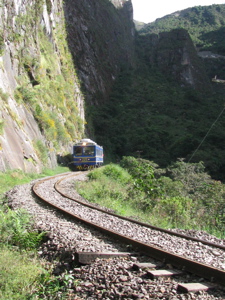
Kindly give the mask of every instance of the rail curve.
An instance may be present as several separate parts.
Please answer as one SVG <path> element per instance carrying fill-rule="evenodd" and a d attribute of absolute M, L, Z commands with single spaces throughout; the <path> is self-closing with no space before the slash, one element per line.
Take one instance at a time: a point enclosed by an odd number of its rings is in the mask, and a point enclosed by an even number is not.
<path fill-rule="evenodd" d="M 69 216 L 90 226 L 110 236 L 135 247 L 149 256 L 153 258 L 170 264 L 180 269 L 187 271 L 191 273 L 220 284 L 225 286 L 225 271 L 221 270 L 199 262 L 197 262 L 182 256 L 174 254 L 171 252 L 163 250 L 161 248 L 142 242 L 138 240 L 122 234 L 116 231 L 97 224 L 96 223 L 85 218 L 81 218 L 78 214 L 74 214 L 66 209 L 59 206 L 51 200 L 47 200 L 46 192 L 43 193 L 41 186 L 46 181 L 55 178 L 61 177 L 55 184 L 55 189 L 64 197 L 74 201 L 71 197 L 65 194 L 61 191 L 59 186 L 63 183 L 63 180 L 70 178 L 77 175 L 77 173 L 67 173 L 65 174 L 43 179 L 39 181 L 33 185 L 33 191 L 37 197 L 49 205 Z M 181 234 L 166 230 L 140 222 L 134 220 L 129 218 L 119 216 L 113 213 L 104 210 L 100 208 L 97 208 L 90 204 L 86 204 L 76 199 L 76 201 L 81 205 L 85 205 L 92 210 L 97 210 L 102 212 L 141 226 L 150 228 L 156 230 L 162 231 L 168 234 L 176 235 L 176 236 L 202 243 L 225 250 L 225 246 L 219 245 L 201 240 Z"/>

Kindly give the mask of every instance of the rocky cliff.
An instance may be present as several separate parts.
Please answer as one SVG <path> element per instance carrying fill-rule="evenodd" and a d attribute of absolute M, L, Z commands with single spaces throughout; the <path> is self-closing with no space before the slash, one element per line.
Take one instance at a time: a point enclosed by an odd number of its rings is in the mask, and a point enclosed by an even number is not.
<path fill-rule="evenodd" d="M 162 32 L 155 34 L 140 35 L 138 38 L 138 44 L 139 48 L 144 48 L 144 54 L 143 49 L 139 49 L 139 57 L 144 56 L 145 59 L 150 68 L 154 67 L 171 79 L 180 83 L 181 86 L 186 87 L 190 87 L 201 92 L 210 91 L 210 80 L 207 75 L 203 64 L 189 35 L 185 29 L 174 29 L 168 32 Z"/>
<path fill-rule="evenodd" d="M 84 107 L 85 103 L 96 103 L 105 99 L 122 64 L 131 63 L 132 59 L 133 39 L 134 33 L 132 9 L 131 1 L 120 0 L 81 0 L 77 1 L 47 0 L 22 1 L 18 0 L 1 0 L 0 13 L 0 112 L 0 170 L 4 171 L 8 169 L 21 169 L 28 172 L 35 171 L 40 171 L 43 166 L 56 167 L 56 155 L 71 152 L 72 143 L 84 135 L 85 119 Z"/>
<path fill-rule="evenodd" d="M 34 1 L 4 0 L 0 8 L 1 20 L 0 28 L 1 36 L 1 48 L 0 89 L 0 104 L 1 108 L 0 117 L 0 170 L 13 169 L 22 169 L 28 172 L 35 171 L 39 172 L 44 165 L 50 167 L 56 166 L 56 153 L 68 150 L 73 139 L 81 137 L 84 117 L 83 102 L 83 97 L 80 86 L 65 39 L 66 34 L 62 1 Z"/>
<path fill-rule="evenodd" d="M 88 0 L 77 0 L 75 5 L 74 0 L 67 0 L 65 3 L 65 13 L 68 37 L 68 42 L 80 80 L 81 80 L 83 89 L 86 95 L 86 100 L 89 105 L 102 103 L 108 99 L 113 83 L 123 65 L 132 65 L 134 61 L 134 39 L 135 31 L 133 21 L 133 12 L 131 0 L 101 0 L 96 1 Z"/>

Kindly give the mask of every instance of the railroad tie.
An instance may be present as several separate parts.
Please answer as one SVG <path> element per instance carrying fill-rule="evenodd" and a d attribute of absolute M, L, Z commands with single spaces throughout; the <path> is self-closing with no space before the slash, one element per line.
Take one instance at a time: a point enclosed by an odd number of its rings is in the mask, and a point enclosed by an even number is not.
<path fill-rule="evenodd" d="M 186 284 L 182 283 L 184 284 L 178 284 L 177 291 L 183 293 L 195 292 L 202 291 L 207 291 L 214 288 L 216 287 L 208 284 L 196 283 L 184 283 Z"/>
<path fill-rule="evenodd" d="M 182 275 L 183 273 L 182 271 L 170 270 L 154 270 L 150 271 L 147 271 L 148 276 L 152 279 L 155 279 L 161 277 L 166 277 L 175 276 Z"/>
<path fill-rule="evenodd" d="M 97 258 L 106 258 L 119 257 L 127 257 L 132 255 L 132 253 L 126 252 L 76 252 L 75 257 L 76 257 L 76 261 L 81 264 L 90 264 L 94 262 Z"/>
<path fill-rule="evenodd" d="M 154 269 L 160 266 L 157 264 L 144 262 L 142 263 L 134 263 L 132 268 L 134 269 L 132 270 L 137 270 L 144 269 L 142 270 Z"/>

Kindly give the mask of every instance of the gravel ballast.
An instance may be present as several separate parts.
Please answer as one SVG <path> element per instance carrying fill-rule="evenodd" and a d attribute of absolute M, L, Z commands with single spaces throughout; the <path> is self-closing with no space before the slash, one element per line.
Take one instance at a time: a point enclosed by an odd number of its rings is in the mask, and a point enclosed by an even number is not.
<path fill-rule="evenodd" d="M 40 256 L 44 257 L 51 261 L 57 258 L 60 262 L 55 270 L 56 274 L 66 269 L 79 282 L 76 287 L 72 286 L 72 290 L 76 290 L 77 299 L 188 299 L 225 299 L 225 293 L 223 289 L 218 289 L 217 293 L 212 294 L 204 292 L 196 294 L 191 293 L 178 295 L 176 291 L 177 283 L 176 279 L 167 279 L 151 280 L 145 277 L 145 272 L 141 270 L 135 273 L 131 268 L 133 263 L 137 258 L 127 258 L 97 259 L 92 265 L 84 266 L 77 266 L 75 259 L 75 252 L 85 251 L 86 252 L 113 252 L 128 251 L 127 246 L 121 244 L 116 241 L 111 239 L 95 230 L 89 228 L 79 222 L 75 222 L 64 217 L 59 213 L 43 204 L 39 200 L 35 198 L 31 190 L 32 183 L 15 187 L 7 193 L 8 203 L 13 209 L 22 208 L 26 209 L 34 217 L 36 229 L 48 232 L 48 239 L 39 250 Z M 43 193 L 49 197 L 52 201 L 60 202 L 65 209 L 71 208 L 72 212 L 93 221 L 113 229 L 144 242 L 153 244 L 167 251 L 173 251 L 178 254 L 188 257 L 209 265 L 225 270 L 225 254 L 223 250 L 214 248 L 195 242 L 185 241 L 178 237 L 173 237 L 169 236 L 164 233 L 154 233 L 151 229 L 132 224 L 124 220 L 111 216 L 107 216 L 101 212 L 95 212 L 61 196 L 53 188 L 53 182 L 55 179 L 46 181 L 42 188 Z M 201 238 L 224 244 L 224 240 L 219 240 L 203 232 L 200 232 Z M 85 180 L 85 174 L 81 173 L 75 180 Z M 194 231 L 190 231 L 190 235 L 197 235 L 198 233 Z M 69 192 L 71 192 L 71 185 L 68 184 Z M 186 277 L 181 280 L 189 280 Z"/>

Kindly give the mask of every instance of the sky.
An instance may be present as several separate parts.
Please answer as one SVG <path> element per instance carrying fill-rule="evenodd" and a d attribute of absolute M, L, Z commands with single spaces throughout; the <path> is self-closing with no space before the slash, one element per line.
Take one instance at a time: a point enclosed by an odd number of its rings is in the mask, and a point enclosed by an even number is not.
<path fill-rule="evenodd" d="M 191 7 L 198 6 L 205 6 L 215 4 L 225 4 L 225 0 L 190 0 L 185 1 L 183 0 L 153 0 L 155 1 L 149 0 L 132 0 L 134 16 L 134 20 L 143 22 L 147 23 L 155 21 L 156 18 L 160 18 L 168 14 Z"/>

